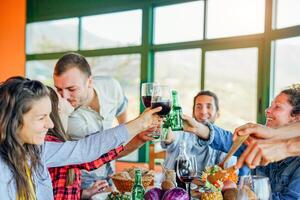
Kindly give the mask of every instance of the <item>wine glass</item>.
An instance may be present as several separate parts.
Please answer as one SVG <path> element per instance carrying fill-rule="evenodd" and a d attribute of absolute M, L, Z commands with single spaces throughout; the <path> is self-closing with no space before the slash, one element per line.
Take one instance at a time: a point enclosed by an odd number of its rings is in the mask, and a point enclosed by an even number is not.
<path fill-rule="evenodd" d="M 143 104 L 145 108 L 151 107 L 151 99 L 154 85 L 155 85 L 157 84 L 152 82 L 150 83 L 142 83 L 141 90 L 141 96 Z"/>
<path fill-rule="evenodd" d="M 254 199 L 261 200 L 270 200 L 271 198 L 271 189 L 269 179 L 268 177 L 262 176 L 251 175 L 249 176 L 242 176 L 240 179 L 238 189 L 238 200 L 250 200 Z"/>
<path fill-rule="evenodd" d="M 151 107 L 151 102 L 153 90 L 154 86 L 158 84 L 157 83 L 151 82 L 149 83 L 142 83 L 141 90 L 141 96 L 144 107 L 147 108 Z M 149 135 L 149 136 L 154 138 L 157 139 L 160 137 L 160 132 L 156 132 L 158 131 L 154 132 L 150 134 Z"/>
<path fill-rule="evenodd" d="M 151 100 L 151 107 L 152 109 L 160 106 L 162 107 L 162 110 L 157 113 L 159 116 L 163 118 L 170 113 L 172 104 L 171 97 L 171 91 L 169 87 L 165 85 L 154 85 L 153 88 Z M 158 130 L 152 133 L 152 137 L 159 139 L 162 130 Z"/>
<path fill-rule="evenodd" d="M 188 191 L 189 197 L 190 200 L 191 198 L 191 184 L 192 180 L 196 177 L 197 173 L 197 166 L 196 157 L 194 156 L 179 156 L 177 160 L 176 173 L 180 180 L 186 184 L 186 187 Z"/>
<path fill-rule="evenodd" d="M 154 85 L 153 88 L 152 96 L 151 101 L 151 107 L 154 108 L 161 106 L 162 108 L 162 110 L 157 113 L 159 116 L 164 117 L 168 114 L 169 114 L 171 109 L 172 103 L 171 98 L 171 91 L 169 87 L 165 85 Z"/>

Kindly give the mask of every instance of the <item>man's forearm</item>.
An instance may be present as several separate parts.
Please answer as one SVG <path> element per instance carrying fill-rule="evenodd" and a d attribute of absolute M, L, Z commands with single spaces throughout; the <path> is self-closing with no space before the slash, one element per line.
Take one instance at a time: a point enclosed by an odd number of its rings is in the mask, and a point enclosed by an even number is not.
<path fill-rule="evenodd" d="M 194 133 L 199 137 L 204 140 L 208 140 L 210 135 L 210 130 L 207 125 L 200 123 L 199 122 L 197 129 Z"/>
<path fill-rule="evenodd" d="M 287 157 L 294 156 L 300 156 L 300 137 L 294 137 L 296 138 L 291 138 L 286 141 L 285 142 L 287 149 Z"/>
<path fill-rule="evenodd" d="M 291 124 L 287 126 L 284 126 L 274 130 L 274 134 L 275 138 L 280 139 L 287 139 L 296 137 L 300 137 L 300 122 L 296 122 L 296 123 Z"/>

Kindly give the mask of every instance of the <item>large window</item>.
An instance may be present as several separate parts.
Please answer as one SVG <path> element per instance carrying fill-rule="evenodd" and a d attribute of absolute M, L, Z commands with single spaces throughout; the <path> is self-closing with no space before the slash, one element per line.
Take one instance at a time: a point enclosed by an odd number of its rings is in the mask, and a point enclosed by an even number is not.
<path fill-rule="evenodd" d="M 299 57 L 300 53 L 300 37 L 294 37 L 296 38 L 284 39 L 275 41 L 274 45 L 275 49 L 275 57 L 274 78 L 274 82 L 275 90 L 274 95 L 277 95 L 279 92 L 292 84 L 300 83 L 300 61 Z"/>
<path fill-rule="evenodd" d="M 82 49 L 95 49 L 104 48 L 119 47 L 141 45 L 141 35 L 142 25 L 141 27 L 142 14 L 141 10 L 135 10 L 133 11 L 122 12 L 110 14 L 104 14 L 95 16 L 83 17 L 82 20 Z"/>
<path fill-rule="evenodd" d="M 207 37 L 210 38 L 214 38 L 234 36 L 245 35 L 257 33 L 262 33 L 264 30 L 264 20 L 265 0 L 208 0 L 208 8 Z"/>
<path fill-rule="evenodd" d="M 203 21 L 204 7 L 204 1 L 196 1 L 196 2 L 180 4 L 168 6 L 159 7 L 155 8 L 154 19 L 155 31 L 154 36 L 154 43 L 156 44 L 163 43 L 167 43 L 187 41 L 199 40 L 203 38 L 203 27 L 204 19 Z"/>
<path fill-rule="evenodd" d="M 257 76 L 258 54 L 258 48 L 247 48 L 245 49 L 226 50 L 206 52 L 205 85 L 205 89 L 210 90 L 216 93 L 219 99 L 220 107 L 220 117 L 217 122 L 220 126 L 233 131 L 238 126 L 250 122 L 256 121 L 257 93 Z"/>
<path fill-rule="evenodd" d="M 192 50 L 187 50 L 171 51 L 156 53 L 155 56 L 155 81 L 159 83 L 169 85 L 173 89 L 178 91 L 181 105 L 183 109 L 183 112 L 191 116 L 192 115 L 193 97 L 199 92 L 200 88 L 200 84 L 201 54 L 201 49 L 194 49 Z"/>
<path fill-rule="evenodd" d="M 277 3 L 275 13 L 276 13 L 275 22 L 275 28 L 283 28 L 291 26 L 300 25 L 300 11 L 299 13 L 300 7 L 300 1 L 298 0 L 276 0 L 275 3 Z"/>
<path fill-rule="evenodd" d="M 70 51 L 76 51 L 78 48 L 78 18 L 71 18 L 73 19 L 60 20 L 56 20 L 44 22 L 39 22 L 27 24 L 26 29 L 26 54 L 43 53 L 57 52 Z"/>
<path fill-rule="evenodd" d="M 53 86 L 53 74 L 55 63 L 58 61 L 56 60 L 37 60 L 35 61 L 27 61 L 26 64 L 26 77 L 30 78 L 31 79 L 39 80 L 45 84 L 50 85 L 48 86 Z"/>

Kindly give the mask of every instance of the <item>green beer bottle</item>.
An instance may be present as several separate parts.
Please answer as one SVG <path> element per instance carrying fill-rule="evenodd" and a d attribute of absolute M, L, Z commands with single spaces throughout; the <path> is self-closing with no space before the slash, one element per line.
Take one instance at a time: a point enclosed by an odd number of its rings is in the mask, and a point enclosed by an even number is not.
<path fill-rule="evenodd" d="M 173 90 L 172 91 L 172 98 L 173 104 L 172 109 L 170 113 L 169 120 L 170 120 L 169 123 L 173 131 L 178 131 L 183 130 L 183 121 L 181 117 L 182 113 L 182 109 L 179 104 L 178 98 L 178 94 L 177 91 Z"/>
<path fill-rule="evenodd" d="M 143 186 L 142 184 L 141 171 L 140 169 L 136 169 L 135 172 L 135 181 L 134 185 L 132 189 L 132 200 L 142 200 L 144 199 L 144 195 L 145 191 Z"/>

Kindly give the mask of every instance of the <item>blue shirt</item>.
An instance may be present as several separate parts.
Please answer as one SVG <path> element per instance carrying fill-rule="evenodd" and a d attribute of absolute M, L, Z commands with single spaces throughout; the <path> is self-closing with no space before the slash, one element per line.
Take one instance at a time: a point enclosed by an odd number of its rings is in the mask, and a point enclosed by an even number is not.
<path fill-rule="evenodd" d="M 262 175 L 268 177 L 270 181 L 272 193 L 272 200 L 300 200 L 300 157 L 292 157 L 278 162 L 269 164 L 268 166 L 258 167 L 250 172 L 254 175 Z M 210 133 L 210 137 L 208 141 L 213 148 L 223 151 L 228 152 L 232 144 L 232 134 L 228 131 L 214 125 L 210 125 L 211 129 Z M 235 156 L 240 156 L 245 148 L 245 144 L 236 152 Z M 199 142 L 207 143 L 207 141 L 200 140 Z"/>

